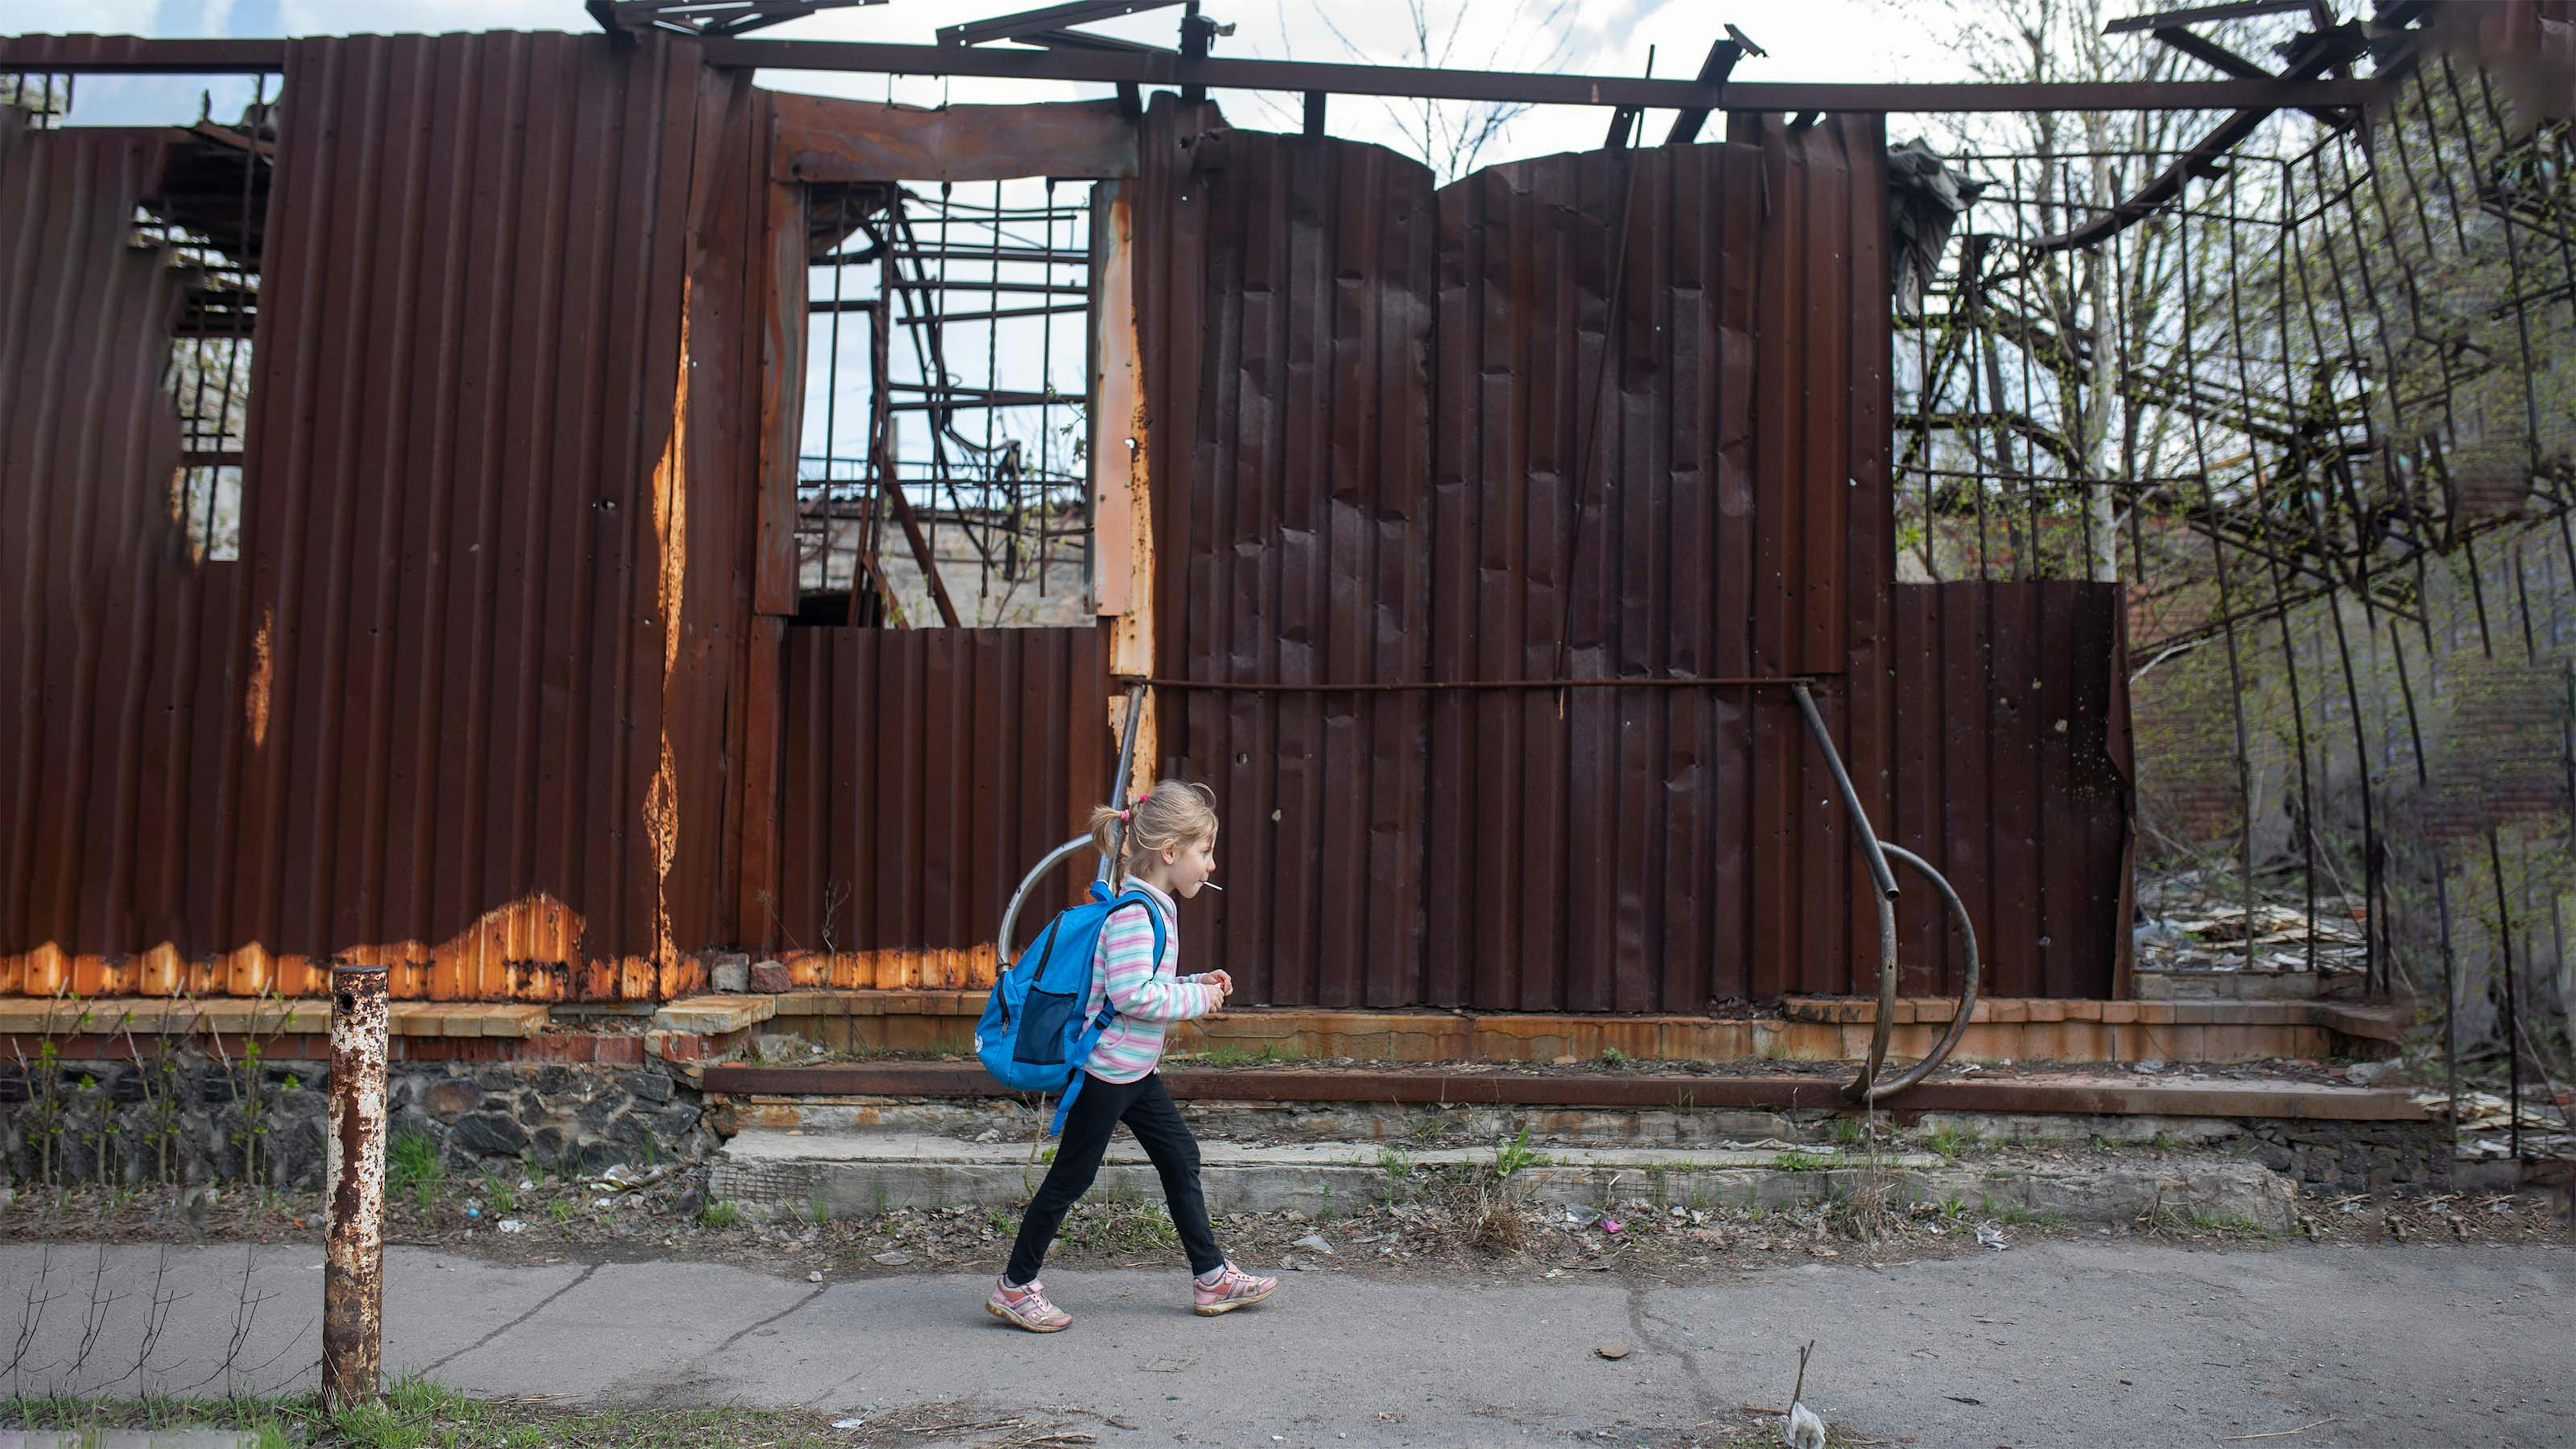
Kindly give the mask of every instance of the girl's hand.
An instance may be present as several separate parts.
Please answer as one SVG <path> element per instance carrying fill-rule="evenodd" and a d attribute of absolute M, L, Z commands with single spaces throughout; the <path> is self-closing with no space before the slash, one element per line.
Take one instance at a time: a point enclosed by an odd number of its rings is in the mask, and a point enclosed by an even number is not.
<path fill-rule="evenodd" d="M 1231 996 L 1235 988 L 1232 978 L 1228 972 L 1221 970 L 1203 974 L 1200 979 L 1219 988 L 1220 999 Z"/>

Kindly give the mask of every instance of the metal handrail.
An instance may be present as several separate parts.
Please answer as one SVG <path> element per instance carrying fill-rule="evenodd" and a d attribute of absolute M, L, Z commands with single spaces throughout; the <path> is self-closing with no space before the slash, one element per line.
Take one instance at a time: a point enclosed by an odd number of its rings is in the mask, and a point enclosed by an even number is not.
<path fill-rule="evenodd" d="M 1086 833 L 1055 847 L 1027 873 L 1010 898 L 1000 922 L 996 938 L 998 971 L 1007 971 L 1013 963 L 1012 933 L 1024 902 L 1040 880 L 1056 866 L 1093 843 Z M 1112 786 L 1114 804 L 1124 793 L 1132 765 L 1137 731 L 1147 686 L 1141 683 L 1130 687 L 1126 722 Z M 1124 825 L 1112 826 L 1112 855 L 1103 855 L 1095 880 L 1107 884 L 1112 859 L 1123 845 Z"/>
<path fill-rule="evenodd" d="M 1868 1056 L 1855 1080 L 1843 1090 L 1847 1100 L 1872 1104 L 1919 1082 L 1945 1060 L 1964 1033 L 1974 1006 L 1980 978 L 1980 965 L 1972 923 L 1958 894 L 1935 867 L 1910 851 L 1878 840 L 1806 684 L 1793 685 L 1793 693 L 1812 738 L 1823 753 L 1854 828 L 1856 842 L 1875 882 L 1880 951 L 1878 1004 Z M 1927 875 L 1947 903 L 1967 953 L 1964 989 L 1948 1030 L 1926 1056 L 1892 1080 L 1878 1081 L 1892 1033 L 1898 973 L 1893 903 L 1899 892 L 1888 860 L 1898 859 Z"/>

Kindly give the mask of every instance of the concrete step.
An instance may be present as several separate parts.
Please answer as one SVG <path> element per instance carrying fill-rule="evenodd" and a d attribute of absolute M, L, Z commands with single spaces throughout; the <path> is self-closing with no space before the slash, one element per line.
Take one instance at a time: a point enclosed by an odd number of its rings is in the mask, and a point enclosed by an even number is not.
<path fill-rule="evenodd" d="M 1656 1205 L 1741 1204 L 1776 1209 L 1851 1195 L 1877 1178 L 1895 1203 L 1957 1201 L 1979 1211 L 2051 1214 L 2073 1223 L 2136 1220 L 2152 1210 L 2250 1223 L 2270 1233 L 2290 1230 L 2295 1192 L 2290 1179 L 2250 1159 L 2223 1156 L 2091 1157 L 2072 1162 L 2037 1158 L 1949 1159 L 1927 1153 L 1880 1153 L 1873 1161 L 1850 1151 L 1770 1145 L 1639 1148 L 1553 1147 L 1512 1176 L 1513 1188 L 1535 1202 L 1590 1205 L 1641 1197 Z M 1023 1132 L 1016 1140 L 980 1142 L 933 1133 L 895 1130 L 820 1132 L 750 1128 L 735 1135 L 714 1159 L 709 1192 L 757 1217 L 824 1210 L 836 1216 L 867 1215 L 895 1207 L 1019 1207 L 1044 1177 L 1048 1161 Z M 1406 1151 L 1350 1141 L 1262 1144 L 1202 1141 L 1202 1180 L 1212 1211 L 1347 1210 L 1424 1176 L 1494 1171 L 1497 1154 L 1493 1147 L 1437 1147 Z M 1113 1143 L 1093 1192 L 1159 1198 L 1159 1181 L 1137 1145 L 1123 1137 Z"/>

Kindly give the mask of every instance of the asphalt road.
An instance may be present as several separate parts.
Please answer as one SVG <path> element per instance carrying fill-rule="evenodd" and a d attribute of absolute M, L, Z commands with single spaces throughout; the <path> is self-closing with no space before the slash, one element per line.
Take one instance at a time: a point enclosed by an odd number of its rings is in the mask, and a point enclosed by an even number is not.
<path fill-rule="evenodd" d="M 475 1393 L 556 1392 L 605 1401 L 795 1403 L 863 1416 L 929 1400 L 962 1399 L 999 1412 L 1072 1404 L 1116 1415 L 1135 1429 L 1090 1423 L 1103 1445 L 1300 1446 L 1682 1442 L 1694 1425 L 1740 1422 L 1742 1406 L 1786 1403 L 1799 1341 L 1818 1341 L 1807 1397 L 1852 1436 L 1927 1446 L 2201 1446 L 2288 1429 L 2261 1446 L 2576 1446 L 2576 1249 L 2491 1247 L 2288 1248 L 2222 1251 L 2063 1241 L 1879 1270 L 1818 1264 L 1743 1272 L 1688 1286 L 1633 1285 L 1600 1274 L 1455 1280 L 1293 1272 L 1271 1304 L 1206 1321 L 1187 1313 L 1184 1269 L 1049 1272 L 1049 1292 L 1079 1320 L 1071 1331 L 1043 1338 L 1012 1331 L 980 1311 L 985 1279 L 931 1275 L 810 1284 L 700 1262 L 576 1262 L 507 1270 L 442 1252 L 396 1248 L 389 1256 L 384 1360 Z M 322 1273 L 314 1248 L 127 1247 L 97 1248 L 0 1245 L 0 1336 L 45 1297 L 9 1389 L 128 1392 L 154 1302 L 166 1304 L 147 1373 L 166 1389 L 245 1387 L 310 1386 L 316 1366 Z M 1632 1351 L 1614 1362 L 1594 1350 L 1614 1340 Z"/>

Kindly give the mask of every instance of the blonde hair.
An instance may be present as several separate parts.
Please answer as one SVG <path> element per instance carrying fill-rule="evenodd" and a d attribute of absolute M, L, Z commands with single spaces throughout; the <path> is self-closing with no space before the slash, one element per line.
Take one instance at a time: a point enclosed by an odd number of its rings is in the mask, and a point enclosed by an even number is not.
<path fill-rule="evenodd" d="M 1201 783 L 1163 780 L 1125 809 L 1113 806 L 1095 807 L 1089 825 L 1092 842 L 1101 855 L 1110 860 L 1109 883 L 1115 888 L 1127 875 L 1132 864 L 1168 848 L 1214 839 L 1219 825 L 1213 790 Z"/>

